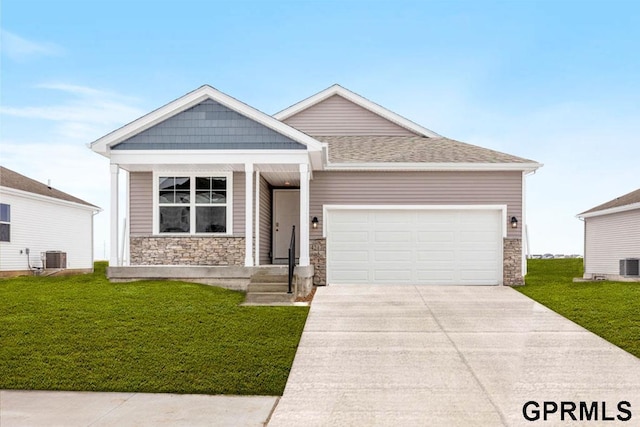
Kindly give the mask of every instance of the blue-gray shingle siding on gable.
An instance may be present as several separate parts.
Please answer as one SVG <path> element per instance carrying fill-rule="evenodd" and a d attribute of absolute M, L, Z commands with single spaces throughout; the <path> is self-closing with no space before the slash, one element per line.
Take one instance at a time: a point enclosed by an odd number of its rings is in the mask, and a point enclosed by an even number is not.
<path fill-rule="evenodd" d="M 306 149 L 304 145 L 297 142 L 212 100 L 207 100 L 154 126 L 112 147 L 115 150 L 151 150 L 216 149 Z"/>

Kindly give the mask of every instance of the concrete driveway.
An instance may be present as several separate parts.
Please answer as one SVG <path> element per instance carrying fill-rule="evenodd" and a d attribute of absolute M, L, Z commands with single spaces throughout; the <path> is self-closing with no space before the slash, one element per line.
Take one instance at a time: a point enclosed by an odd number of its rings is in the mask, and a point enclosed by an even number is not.
<path fill-rule="evenodd" d="M 329 286 L 316 293 L 285 391 L 270 420 L 269 427 L 289 426 L 380 425 L 492 426 L 507 425 L 637 425 L 640 421 L 640 360 L 508 287 Z"/>

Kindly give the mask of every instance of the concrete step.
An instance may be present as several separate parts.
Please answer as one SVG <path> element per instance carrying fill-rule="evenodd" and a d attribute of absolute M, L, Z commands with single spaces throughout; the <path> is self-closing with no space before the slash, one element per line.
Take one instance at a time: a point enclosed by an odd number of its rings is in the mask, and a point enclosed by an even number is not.
<path fill-rule="evenodd" d="M 288 283 L 262 282 L 251 282 L 247 288 L 247 293 L 262 292 L 288 292 Z"/>
<path fill-rule="evenodd" d="M 275 283 L 288 283 L 288 274 L 265 274 L 259 273 L 251 276 L 251 282 L 268 283 L 270 282 Z"/>
<path fill-rule="evenodd" d="M 284 293 L 280 292 L 256 292 L 252 293 L 247 293 L 244 304 L 263 304 L 278 303 L 293 302 L 295 298 L 293 294 Z"/>

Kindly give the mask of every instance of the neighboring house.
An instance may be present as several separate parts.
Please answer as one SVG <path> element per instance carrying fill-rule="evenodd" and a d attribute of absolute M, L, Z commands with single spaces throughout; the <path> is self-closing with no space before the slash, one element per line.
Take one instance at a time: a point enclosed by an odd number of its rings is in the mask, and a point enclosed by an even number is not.
<path fill-rule="evenodd" d="M 584 234 L 585 238 L 584 247 L 584 279 L 639 280 L 638 267 L 640 256 L 640 189 L 634 191 L 579 214 L 578 217 L 584 220 Z"/>
<path fill-rule="evenodd" d="M 68 273 L 93 272 L 93 216 L 101 209 L 80 199 L 3 167 L 0 167 L 0 277 L 60 270 Z"/>
<path fill-rule="evenodd" d="M 448 139 L 338 85 L 333 86 L 271 116 L 206 85 L 91 143 L 91 149 L 111 160 L 111 278 L 166 277 L 177 273 L 166 266 L 191 266 L 180 277 L 199 277 L 206 274 L 228 277 L 244 268 L 248 275 L 262 266 L 286 262 L 292 228 L 295 224 L 300 271 L 312 276 L 314 284 L 464 284 L 475 285 L 522 284 L 526 264 L 523 254 L 524 200 L 525 176 L 542 166 L 533 161 Z M 126 237 L 130 254 L 119 260 L 119 171 L 127 172 L 129 225 Z"/>

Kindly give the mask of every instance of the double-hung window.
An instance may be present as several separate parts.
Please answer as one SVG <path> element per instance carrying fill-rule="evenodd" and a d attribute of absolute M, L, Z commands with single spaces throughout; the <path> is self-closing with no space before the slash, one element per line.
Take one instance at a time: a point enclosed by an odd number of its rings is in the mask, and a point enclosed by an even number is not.
<path fill-rule="evenodd" d="M 158 233 L 207 234 L 211 233 L 228 234 L 228 229 L 230 180 L 228 176 L 159 176 L 157 191 Z"/>
<path fill-rule="evenodd" d="M 10 210 L 10 205 L 6 204 L 0 203 L 0 242 L 10 242 L 10 225 L 11 219 Z"/>

